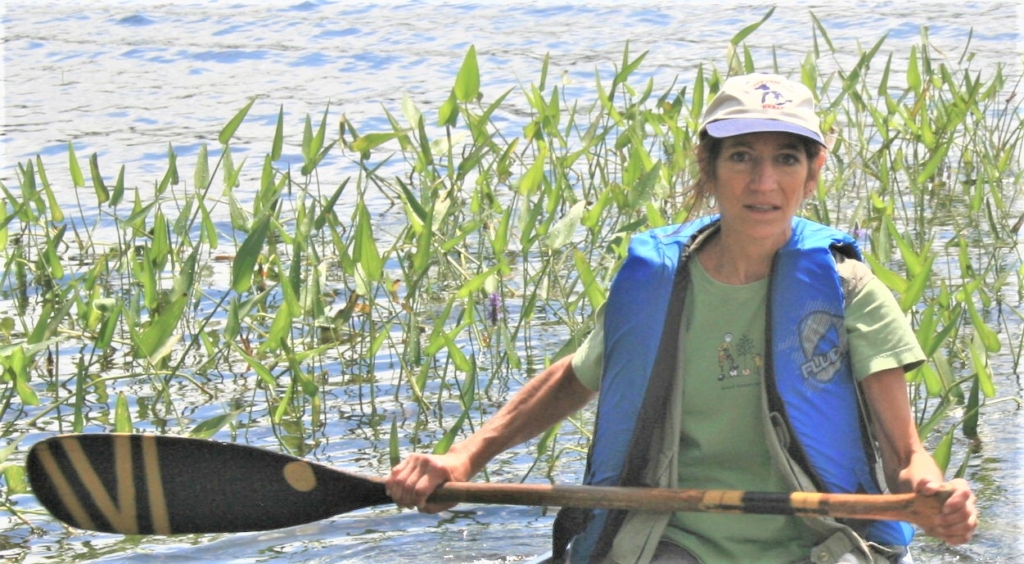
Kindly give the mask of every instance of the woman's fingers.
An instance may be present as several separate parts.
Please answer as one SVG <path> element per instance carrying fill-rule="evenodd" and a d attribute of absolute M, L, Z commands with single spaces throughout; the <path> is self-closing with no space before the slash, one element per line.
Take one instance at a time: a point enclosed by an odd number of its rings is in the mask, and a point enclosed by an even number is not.
<path fill-rule="evenodd" d="M 934 526 L 927 528 L 925 532 L 950 544 L 962 544 L 971 540 L 978 524 L 978 518 L 975 497 L 968 483 L 962 479 L 956 479 L 941 485 L 934 482 L 923 482 L 918 489 L 919 493 L 926 495 L 936 495 L 941 488 L 952 488 L 953 492 L 946 501 Z"/>
<path fill-rule="evenodd" d="M 418 454 L 413 454 L 394 467 L 385 484 L 385 491 L 396 503 L 399 507 L 408 508 L 416 508 L 422 512 L 435 513 L 448 509 L 455 504 L 428 504 L 427 500 L 437 487 L 444 483 L 453 479 L 453 474 L 447 463 L 446 457 L 441 456 Z"/>

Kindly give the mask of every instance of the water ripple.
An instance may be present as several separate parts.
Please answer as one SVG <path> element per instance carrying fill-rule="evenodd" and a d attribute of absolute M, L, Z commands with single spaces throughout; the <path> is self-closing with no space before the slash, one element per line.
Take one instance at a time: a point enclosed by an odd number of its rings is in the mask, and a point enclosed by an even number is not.
<path fill-rule="evenodd" d="M 143 27 L 153 25 L 157 22 L 143 15 L 138 14 L 119 18 L 116 23 L 119 25 L 138 27 Z"/>

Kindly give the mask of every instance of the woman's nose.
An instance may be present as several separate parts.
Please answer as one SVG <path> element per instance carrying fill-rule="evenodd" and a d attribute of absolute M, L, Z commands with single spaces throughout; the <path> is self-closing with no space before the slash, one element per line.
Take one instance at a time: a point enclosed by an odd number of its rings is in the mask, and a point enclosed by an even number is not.
<path fill-rule="evenodd" d="M 756 159 L 751 170 L 752 175 L 749 182 L 751 188 L 757 190 L 768 190 L 774 188 L 776 180 L 775 174 L 770 161 L 765 159 Z"/>

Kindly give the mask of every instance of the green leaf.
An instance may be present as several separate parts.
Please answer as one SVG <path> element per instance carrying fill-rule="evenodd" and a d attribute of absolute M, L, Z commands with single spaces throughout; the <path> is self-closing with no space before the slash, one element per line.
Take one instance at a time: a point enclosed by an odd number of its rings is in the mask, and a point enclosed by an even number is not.
<path fill-rule="evenodd" d="M 201 215 L 200 227 L 201 231 L 200 240 L 208 245 L 210 249 L 217 249 L 219 242 L 219 238 L 216 225 L 206 205 L 205 201 L 200 199 L 198 203 Z"/>
<path fill-rule="evenodd" d="M 931 266 L 934 260 L 934 255 L 930 254 L 925 261 L 925 269 L 914 277 L 910 282 L 900 297 L 900 304 L 902 311 L 907 312 L 914 308 L 920 301 L 926 290 L 928 289 L 930 280 Z"/>
<path fill-rule="evenodd" d="M 446 345 L 449 356 L 457 370 L 467 373 L 472 373 L 472 364 L 448 333 L 442 331 L 441 335 Z"/>
<path fill-rule="evenodd" d="M 460 299 L 464 299 L 469 296 L 474 292 L 482 288 L 490 277 L 494 275 L 499 269 L 501 265 L 497 265 L 476 275 L 464 284 L 457 292 L 456 297 Z"/>
<path fill-rule="evenodd" d="M 233 341 L 229 341 L 229 345 L 241 356 L 256 373 L 273 397 L 273 391 L 277 385 L 277 380 L 266 366 L 257 359 L 246 352 L 243 348 Z"/>
<path fill-rule="evenodd" d="M 918 59 L 917 45 L 912 45 L 909 58 L 907 70 L 907 84 L 912 91 L 918 95 L 920 95 L 922 91 L 922 79 Z"/>
<path fill-rule="evenodd" d="M 322 261 L 315 246 L 311 246 L 310 251 L 310 260 L 314 267 L 308 270 L 308 274 L 303 282 L 301 294 L 301 310 L 304 315 L 312 319 L 318 319 L 327 314 L 326 313 L 321 284 L 321 275 L 320 268 Z"/>
<path fill-rule="evenodd" d="M 519 187 L 519 193 L 524 196 L 529 197 L 541 184 L 544 178 L 545 170 L 545 161 L 548 155 L 548 148 L 546 144 L 541 144 L 539 152 L 527 172 L 522 176 Z"/>
<path fill-rule="evenodd" d="M 928 261 L 926 257 L 930 254 L 930 244 L 926 243 L 924 249 L 918 254 L 896 226 L 891 216 L 886 216 L 884 220 L 885 225 L 890 234 L 900 251 L 910 279 L 923 274 L 928 275 L 931 271 L 931 261 Z"/>
<path fill-rule="evenodd" d="M 275 161 L 280 159 L 283 151 L 283 103 L 279 109 L 279 113 L 276 126 L 275 133 L 272 145 L 271 156 L 271 160 Z"/>
<path fill-rule="evenodd" d="M 304 131 L 302 151 L 304 162 L 301 173 L 306 176 L 310 175 L 315 168 L 337 141 L 333 142 L 324 149 L 324 144 L 326 137 L 326 130 L 329 113 L 329 105 L 323 115 L 317 130 L 316 135 L 312 134 L 310 118 L 307 116 Z"/>
<path fill-rule="evenodd" d="M 775 10 L 774 5 L 765 15 L 761 20 L 746 27 L 738 33 L 734 35 L 732 39 L 730 39 L 730 45 L 737 46 L 750 35 L 754 32 L 766 21 L 772 16 Z"/>
<path fill-rule="evenodd" d="M 811 17 L 813 21 L 816 32 L 821 34 L 823 40 L 831 52 L 837 52 L 831 41 L 826 29 L 818 18 L 811 12 Z M 820 58 L 820 51 L 817 46 L 817 42 L 815 42 L 815 59 Z"/>
<path fill-rule="evenodd" d="M 628 61 L 628 42 L 623 54 L 622 68 L 613 79 L 612 85 L 611 89 L 614 91 L 618 86 L 625 83 L 630 75 L 641 65 L 647 54 L 647 52 L 645 52 L 632 61 Z M 557 97 L 552 97 L 553 101 L 557 102 Z"/>
<path fill-rule="evenodd" d="M 406 134 L 406 131 L 395 131 L 397 132 L 369 133 L 360 137 L 354 141 L 351 145 L 352 150 L 358 152 L 364 159 L 368 158 L 370 151 L 384 143 Z"/>
<path fill-rule="evenodd" d="M 370 282 L 379 282 L 383 274 L 383 264 L 373 236 L 370 215 L 364 203 L 360 201 L 357 205 L 357 217 L 356 222 L 355 245 L 353 251 L 353 258 L 363 269 Z"/>
<path fill-rule="evenodd" d="M 948 338 L 952 332 L 958 328 L 960 316 L 953 316 L 941 330 L 938 330 L 938 319 L 935 311 L 938 306 L 936 302 L 931 301 L 921 315 L 917 332 L 918 340 L 924 352 L 926 357 L 930 358 Z"/>
<path fill-rule="evenodd" d="M 502 256 L 507 249 L 510 238 L 509 231 L 512 215 L 514 210 L 511 206 L 505 208 L 497 225 L 497 229 L 494 231 L 492 239 L 492 246 L 495 256 Z"/>
<path fill-rule="evenodd" d="M 73 143 L 69 141 L 68 144 L 69 168 L 73 184 L 76 188 L 85 186 L 85 181 L 76 156 Z"/>
<path fill-rule="evenodd" d="M 18 446 L 25 437 L 24 433 L 19 435 L 7 438 L 8 442 L 4 447 L 0 448 L 0 463 L 6 462 L 17 450 Z"/>
<path fill-rule="evenodd" d="M 953 429 L 950 429 L 943 437 L 932 453 L 933 458 L 944 475 L 947 470 L 951 459 L 953 439 Z"/>
<path fill-rule="evenodd" d="M 253 205 L 254 216 L 266 213 L 279 195 L 275 181 L 275 171 L 269 155 L 265 155 L 263 166 L 261 170 L 260 190 L 257 194 L 257 198 Z"/>
<path fill-rule="evenodd" d="M 389 437 L 389 461 L 392 468 L 398 465 L 401 461 L 401 457 L 399 449 L 398 430 L 397 419 L 393 418 L 391 423 L 391 427 Z"/>
<path fill-rule="evenodd" d="M 469 102 L 474 100 L 479 93 L 480 83 L 479 71 L 475 47 L 471 45 L 465 57 L 457 76 L 454 88 L 455 98 L 461 102 Z"/>
<path fill-rule="evenodd" d="M 650 168 L 645 171 L 635 184 L 632 184 L 628 194 L 628 202 L 631 209 L 639 209 L 652 200 L 661 172 L 661 162 L 651 162 L 649 154 L 640 145 L 634 144 L 631 151 L 631 162 L 635 162 L 640 167 L 645 167 L 650 164 Z"/>
<path fill-rule="evenodd" d="M 975 441 L 978 437 L 978 425 L 980 409 L 979 410 L 980 402 L 979 392 L 981 385 L 981 378 L 976 376 L 972 380 L 972 384 L 967 405 L 965 407 L 965 414 L 962 428 L 964 436 Z"/>
<path fill-rule="evenodd" d="M 902 295 L 910 284 L 907 280 L 887 267 L 871 254 L 865 254 L 864 258 L 877 278 L 879 278 L 889 289 Z"/>
<path fill-rule="evenodd" d="M 93 153 L 90 157 L 89 161 L 93 184 L 97 197 L 97 203 L 100 204 L 106 203 L 110 198 L 109 192 L 100 173 L 98 163 L 98 157 L 96 153 Z"/>
<path fill-rule="evenodd" d="M 26 206 L 31 203 L 35 205 L 36 210 L 39 214 L 43 214 L 45 210 L 37 189 L 34 168 L 32 161 L 28 160 L 25 164 L 19 163 L 17 165 L 19 180 L 24 202 Z"/>
<path fill-rule="evenodd" d="M 12 465 L 3 465 L 3 475 L 6 487 L 6 495 L 8 496 L 27 493 L 29 489 L 29 484 L 26 475 L 25 466 L 10 464 Z"/>
<path fill-rule="evenodd" d="M 119 392 L 116 402 L 115 411 L 115 432 L 120 433 L 132 433 L 132 422 L 127 399 L 124 392 Z"/>
<path fill-rule="evenodd" d="M 314 137 L 312 130 L 311 118 L 309 114 L 307 114 L 304 121 L 302 141 L 301 144 L 301 153 L 306 161 L 308 161 L 312 158 L 313 154 L 312 146 Z"/>
<path fill-rule="evenodd" d="M 927 393 L 929 397 L 938 397 L 943 394 L 944 388 L 941 377 L 929 364 L 925 363 L 914 370 L 907 374 L 908 381 L 915 382 L 923 381 Z"/>
<path fill-rule="evenodd" d="M 64 214 L 61 209 L 49 182 L 41 157 L 37 155 L 36 160 L 36 168 L 42 185 L 43 191 L 46 197 L 50 218 L 55 223 L 59 223 L 64 221 Z M 6 244 L 0 243 L 0 248 L 6 247 Z M 0 222 L 2 222 L 2 216 L 0 216 Z"/>
<path fill-rule="evenodd" d="M 9 316 L 5 316 L 0 319 L 0 333 L 3 333 L 6 337 L 10 338 L 16 326 L 14 318 Z"/>
<path fill-rule="evenodd" d="M 226 425 L 235 419 L 240 411 L 234 411 L 229 413 L 221 414 L 201 422 L 190 430 L 189 436 L 196 438 L 206 439 L 210 438 Z"/>
<path fill-rule="evenodd" d="M 321 123 L 316 127 L 316 134 L 312 133 L 312 125 L 307 114 L 306 119 L 306 123 L 302 132 L 302 155 L 304 162 L 301 173 L 308 176 L 319 160 L 316 156 L 321 156 L 321 149 L 324 148 L 324 142 L 327 138 L 327 119 L 332 107 L 328 106 L 324 111 L 324 115 L 321 119 Z"/>
<path fill-rule="evenodd" d="M 272 218 L 269 212 L 258 218 L 250 232 L 239 248 L 234 260 L 232 270 L 232 289 L 237 293 L 242 294 L 251 287 L 253 274 L 256 270 L 256 264 L 261 254 L 269 232 Z"/>
<path fill-rule="evenodd" d="M 999 352 L 1001 345 L 997 334 L 981 317 L 972 299 L 971 300 L 969 295 L 965 302 L 975 333 L 987 352 L 994 353 Z"/>
<path fill-rule="evenodd" d="M 196 165 L 193 178 L 193 185 L 196 190 L 202 190 L 206 188 L 210 182 L 209 163 L 207 144 L 203 143 L 200 146 L 198 151 Z"/>
<path fill-rule="evenodd" d="M 540 78 L 538 82 L 538 87 L 540 91 L 545 90 L 549 67 L 550 59 L 550 52 L 546 52 L 543 60 L 541 69 L 541 73 Z"/>
<path fill-rule="evenodd" d="M 548 453 L 555 438 L 556 438 L 561 425 L 560 423 L 550 426 L 538 439 L 536 451 L 538 456 L 542 456 Z"/>
<path fill-rule="evenodd" d="M 995 391 L 988 363 L 987 353 L 980 334 L 976 331 L 973 336 L 969 348 L 971 361 L 976 374 L 981 390 L 987 398 L 991 398 L 995 396 Z"/>
<path fill-rule="evenodd" d="M 175 278 L 170 292 L 169 303 L 159 310 L 159 313 L 154 313 L 155 319 L 151 319 L 148 327 L 134 339 L 136 348 L 136 354 L 141 357 L 149 359 L 151 363 L 156 364 L 162 359 L 169 354 L 181 336 L 177 331 L 177 327 L 190 300 L 194 285 L 197 257 L 200 247 L 196 247 L 180 266 L 178 274 Z"/>
<path fill-rule="evenodd" d="M 937 171 L 945 159 L 952 145 L 952 139 L 942 144 L 931 156 L 916 178 L 916 184 L 921 185 L 928 181 Z"/>
<path fill-rule="evenodd" d="M 471 363 L 461 386 L 459 386 L 459 392 L 460 402 L 463 408 L 467 413 L 471 411 L 476 400 L 476 392 L 478 373 L 476 369 L 475 357 L 473 357 Z"/>
<path fill-rule="evenodd" d="M 168 147 L 168 167 L 156 191 L 156 195 L 159 196 L 163 194 L 169 185 L 177 185 L 179 181 L 179 176 L 176 164 L 177 156 L 173 149 L 173 147 L 169 142 Z"/>
<path fill-rule="evenodd" d="M 117 329 L 123 308 L 122 304 L 116 300 L 110 299 L 113 303 L 109 311 L 104 313 L 104 317 L 102 322 L 98 329 L 95 341 L 96 349 L 104 350 L 110 347 Z"/>
<path fill-rule="evenodd" d="M 226 124 L 219 134 L 218 140 L 221 145 L 227 145 L 244 119 L 256 100 L 254 97 Z"/>
<path fill-rule="evenodd" d="M 225 145 L 223 149 L 223 171 L 224 193 L 230 194 L 233 189 L 239 185 L 239 178 L 241 170 L 245 163 L 246 159 L 243 159 L 242 164 L 236 167 L 233 161 L 232 154 L 230 150 L 230 145 Z"/>
<path fill-rule="evenodd" d="M 574 251 L 574 259 L 580 279 L 584 286 L 584 291 L 591 305 L 595 310 L 601 306 L 606 299 L 606 290 L 603 290 L 597 282 L 596 277 L 589 263 L 581 251 Z"/>
<path fill-rule="evenodd" d="M 0 248 L 5 249 L 7 248 L 9 241 L 9 235 L 8 224 L 17 216 L 16 214 L 8 215 L 7 208 L 7 201 L 3 199 L 0 199 Z"/>
<path fill-rule="evenodd" d="M 50 276 L 55 280 L 61 280 L 64 276 L 64 269 L 59 250 L 61 246 L 62 241 L 67 229 L 67 224 L 63 224 L 47 239 L 46 246 L 46 263 L 49 268 Z"/>
<path fill-rule="evenodd" d="M 351 177 L 346 177 L 341 183 L 338 188 L 324 204 L 320 212 L 314 220 L 314 229 L 318 231 L 324 228 L 329 218 L 334 217 L 334 209 L 340 197 Z"/>
<path fill-rule="evenodd" d="M 115 183 L 114 189 L 111 195 L 109 203 L 111 207 L 117 206 L 123 199 L 125 188 L 125 182 L 124 178 L 125 172 L 125 167 L 123 164 L 119 170 Z"/>
<path fill-rule="evenodd" d="M 438 455 L 447 453 L 453 443 L 461 431 L 464 424 L 468 416 L 469 411 L 465 409 L 453 426 L 444 434 L 442 438 L 435 446 L 432 451 L 433 454 Z"/>
<path fill-rule="evenodd" d="M 7 366 L 8 373 L 13 375 L 15 386 L 15 390 L 22 403 L 29 406 L 35 406 L 39 405 L 38 396 L 30 385 L 29 380 L 28 364 L 30 359 L 23 346 L 16 346 L 10 351 Z"/>
<path fill-rule="evenodd" d="M 968 449 L 965 453 L 964 457 L 960 465 L 955 473 L 953 474 L 953 478 L 965 478 L 974 454 L 972 450 Z"/>
<path fill-rule="evenodd" d="M 284 299 L 278 307 L 270 328 L 265 339 L 258 349 L 262 352 L 266 352 L 278 349 L 282 342 L 286 342 L 290 335 L 294 317 L 288 301 Z"/>
<path fill-rule="evenodd" d="M 392 324 L 389 324 L 377 333 L 370 345 L 367 358 L 374 358 L 380 350 L 385 340 L 390 334 Z M 325 346 L 325 351 L 328 349 Z"/>
<path fill-rule="evenodd" d="M 402 192 L 403 200 L 416 217 L 410 219 L 412 222 L 418 222 L 421 226 L 429 222 L 429 214 L 406 183 L 399 178 L 396 178 L 396 181 L 399 185 Z"/>
<path fill-rule="evenodd" d="M 580 225 L 580 221 L 585 209 L 586 202 L 580 199 L 569 211 L 566 215 L 558 220 L 550 229 L 546 237 L 546 242 L 549 249 L 560 249 L 571 243 L 576 230 Z"/>
<path fill-rule="evenodd" d="M 453 91 L 448 99 L 442 104 L 438 111 L 438 126 L 444 126 L 453 127 L 457 124 L 458 110 L 458 102 Z"/>
<path fill-rule="evenodd" d="M 309 161 L 304 164 L 300 171 L 302 175 L 307 176 L 313 173 L 316 168 L 319 164 L 336 144 L 337 140 L 333 141 L 321 150 Z"/>
<path fill-rule="evenodd" d="M 289 385 L 284 396 L 279 403 L 272 416 L 272 421 L 275 423 L 280 424 L 291 402 L 294 395 L 295 384 L 294 381 Z"/>

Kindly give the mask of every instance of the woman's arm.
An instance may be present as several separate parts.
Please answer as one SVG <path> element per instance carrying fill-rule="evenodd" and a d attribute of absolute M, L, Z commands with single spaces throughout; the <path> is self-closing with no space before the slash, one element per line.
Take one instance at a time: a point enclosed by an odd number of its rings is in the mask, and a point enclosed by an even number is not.
<path fill-rule="evenodd" d="M 450 508 L 455 504 L 427 504 L 426 499 L 441 484 L 448 481 L 466 481 L 478 472 L 493 458 L 502 452 L 537 435 L 587 404 L 596 394 L 578 381 L 572 368 L 572 356 L 570 355 L 553 364 L 531 380 L 478 431 L 463 441 L 453 445 L 446 455 L 413 454 L 394 467 L 386 483 L 386 490 L 400 507 L 417 507 L 420 511 L 434 513 Z"/>
<path fill-rule="evenodd" d="M 934 495 L 945 482 L 943 474 L 921 443 L 911 413 L 903 368 L 893 368 L 871 374 L 861 382 L 873 420 L 875 435 L 880 447 L 885 477 L 890 490 L 894 492 L 915 492 L 927 495 Z M 978 522 L 975 498 L 968 483 L 961 478 L 947 482 L 954 492 L 943 506 L 941 514 L 935 526 L 925 529 L 926 534 L 943 540 L 951 544 L 961 544 L 970 540 Z"/>

